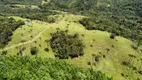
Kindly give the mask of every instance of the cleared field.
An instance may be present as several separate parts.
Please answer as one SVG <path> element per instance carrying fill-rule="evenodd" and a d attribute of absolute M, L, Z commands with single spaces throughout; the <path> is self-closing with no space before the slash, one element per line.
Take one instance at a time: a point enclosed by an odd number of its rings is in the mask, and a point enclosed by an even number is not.
<path fill-rule="evenodd" d="M 123 80 L 127 79 L 131 80 L 135 80 L 139 77 L 141 80 L 142 78 L 141 74 L 140 76 L 136 71 L 130 69 L 126 66 L 122 65 L 122 61 L 129 60 L 130 58 L 128 55 L 130 54 L 136 56 L 136 58 L 131 58 L 133 59 L 129 62 L 132 64 L 136 67 L 136 68 L 138 71 L 141 66 L 141 61 L 137 61 L 140 60 L 142 58 L 140 52 L 137 51 L 132 48 L 131 45 L 133 44 L 132 41 L 129 40 L 122 37 L 117 36 L 115 39 L 111 39 L 110 37 L 110 33 L 96 30 L 87 30 L 80 24 L 77 21 L 83 17 L 85 16 L 67 14 L 63 14 L 65 15 L 60 15 L 50 16 L 52 17 L 56 17 L 56 23 L 49 24 L 49 23 L 37 21 L 33 20 L 32 23 L 33 24 L 21 26 L 21 28 L 19 28 L 15 31 L 13 36 L 12 37 L 12 41 L 10 41 L 6 47 L 2 50 L 7 50 L 10 56 L 11 55 L 17 55 L 17 54 L 21 48 L 25 48 L 25 49 L 22 54 L 23 56 L 28 55 L 32 56 L 30 53 L 31 46 L 32 47 L 37 47 L 39 51 L 35 56 L 41 57 L 44 58 L 56 58 L 54 57 L 54 53 L 52 50 L 48 41 L 49 41 L 51 37 L 50 33 L 54 33 L 58 30 L 56 29 L 65 30 L 69 30 L 68 34 L 73 34 L 77 33 L 80 35 L 80 39 L 82 39 L 85 46 L 84 51 L 85 55 L 84 56 L 72 59 L 64 60 L 70 63 L 74 64 L 81 67 L 91 67 L 95 70 L 99 70 L 109 75 L 114 77 L 114 80 Z M 100 55 L 99 61 L 95 61 L 93 55 Z M 49 52 L 45 52 L 44 49 L 47 48 L 49 49 Z M 124 74 L 128 75 L 128 77 L 124 76 L 123 78 L 122 74 Z M 92 65 L 88 65 L 88 62 L 93 63 Z M 13 17 L 16 19 L 21 19 L 23 18 Z"/>

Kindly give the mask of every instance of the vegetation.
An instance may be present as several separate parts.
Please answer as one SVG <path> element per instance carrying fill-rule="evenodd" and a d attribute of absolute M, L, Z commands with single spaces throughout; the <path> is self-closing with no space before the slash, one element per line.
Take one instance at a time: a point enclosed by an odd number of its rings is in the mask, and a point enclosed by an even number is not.
<path fill-rule="evenodd" d="M 66 63 L 67 62 L 61 61 L 50 59 L 43 59 L 36 57 L 30 58 L 32 57 L 24 56 L 0 56 L 0 71 L 1 71 L 0 75 L 0 79 L 3 80 L 21 80 L 25 79 L 32 80 L 30 79 L 39 80 L 56 80 L 54 79 L 61 80 L 111 80 L 113 79 L 106 76 L 106 75 L 100 72 L 101 71 L 96 72 L 91 69 L 86 69 L 77 67 Z"/>
<path fill-rule="evenodd" d="M 142 38 L 141 33 L 142 35 L 142 17 L 141 19 L 142 15 L 141 16 L 142 10 L 141 5 L 142 1 L 136 0 L 131 1 L 127 0 L 124 1 L 120 0 L 112 0 L 108 1 L 102 0 L 88 0 L 90 1 L 82 0 L 77 0 L 73 2 L 73 0 L 65 0 L 60 1 L 56 0 L 53 0 L 48 3 L 49 4 L 45 4 L 40 8 L 45 9 L 50 9 L 48 8 L 59 10 L 71 12 L 77 14 L 82 14 L 87 16 L 89 18 L 78 21 L 85 26 L 87 30 L 98 30 L 107 31 L 113 33 L 114 33 L 119 36 L 123 36 L 124 37 L 132 40 L 137 41 L 138 44 L 141 44 Z"/>
<path fill-rule="evenodd" d="M 67 32 L 63 31 L 60 31 L 54 34 L 52 34 L 52 38 L 50 39 L 50 43 L 51 47 L 56 54 L 55 53 L 55 57 L 57 57 L 61 59 L 68 59 L 70 56 L 72 58 L 82 56 L 84 55 L 83 48 L 84 46 L 82 42 L 79 38 L 79 35 L 77 34 L 72 35 L 68 35 Z"/>
<path fill-rule="evenodd" d="M 48 16 L 51 15 L 60 14 L 57 12 L 48 10 L 40 9 L 37 8 L 33 9 L 31 7 L 21 8 L 17 8 L 11 9 L 14 7 L 8 6 L 0 5 L 1 9 L 0 8 L 1 15 L 8 16 L 20 16 L 21 17 L 30 19 L 35 20 L 45 21 L 49 21 L 49 20 Z"/>
<path fill-rule="evenodd" d="M 111 33 L 110 38 L 113 39 L 117 36 L 116 35 L 115 33 Z"/>
<path fill-rule="evenodd" d="M 32 47 L 31 49 L 31 53 L 32 55 L 36 55 L 38 52 L 38 51 L 37 47 Z"/>
<path fill-rule="evenodd" d="M 18 4 L 31 5 L 40 5 L 41 4 L 41 0 L 0 0 L 0 4 Z"/>
<path fill-rule="evenodd" d="M 0 10 L 1 14 L 14 15 L 20 16 L 22 17 L 36 20 L 47 21 L 49 20 L 49 18 L 44 16 L 57 14 L 56 12 L 52 11 L 50 11 L 51 9 L 56 10 L 66 11 L 71 12 L 77 14 L 82 14 L 87 16 L 89 18 L 81 20 L 80 23 L 84 25 L 88 30 L 98 30 L 107 31 L 113 33 L 114 33 L 119 36 L 122 36 L 129 39 L 136 41 L 138 45 L 142 44 L 141 42 L 142 38 L 141 36 L 142 32 L 142 27 L 141 29 L 142 21 L 142 14 L 141 16 L 142 10 L 141 5 L 142 1 L 136 0 L 131 1 L 127 0 L 123 1 L 119 0 L 112 0 L 108 1 L 100 0 L 88 0 L 90 1 L 82 0 L 75 0 L 77 1 L 71 0 L 64 0 L 60 1 L 56 0 L 52 0 L 48 3 L 46 3 L 42 5 L 38 5 L 40 9 L 32 9 L 29 7 L 28 7 L 24 9 L 21 8 L 17 9 L 11 9 L 11 6 L 7 7 L 3 5 L 0 6 L 2 7 Z M 19 3 L 20 2 L 16 0 L 12 1 L 4 1 L 2 0 L 1 2 L 9 3 L 11 2 L 15 2 Z M 23 2 L 26 3 L 30 3 L 29 0 L 27 0 Z M 36 1 L 32 2 L 35 3 L 36 3 Z M 38 4 L 40 4 L 39 2 Z"/>
<path fill-rule="evenodd" d="M 0 44 L 7 44 L 9 40 L 10 42 L 11 38 L 12 34 L 13 36 L 13 31 L 14 31 L 19 27 L 22 25 L 24 25 L 24 22 L 20 20 L 17 21 L 13 18 L 9 18 L 1 17 L 0 15 Z"/>
<path fill-rule="evenodd" d="M 73 80 L 71 79 L 80 80 L 89 80 L 93 79 L 100 80 L 108 80 L 108 77 L 104 75 L 112 76 L 114 80 L 141 80 L 142 78 L 142 44 L 142 1 L 138 0 L 75 0 L 14 0 L 0 0 L 0 42 L 0 54 L 3 56 L 0 56 L 0 69 L 1 71 L 0 76 L 0 80 L 23 79 L 41 79 L 56 80 L 54 79 L 63 80 Z M 25 20 L 25 26 L 23 21 L 20 20 Z M 72 65 L 65 63 L 72 63 Z M 100 72 L 93 72 L 95 71 L 102 71 Z M 51 59 L 45 59 L 49 57 Z M 102 74 L 102 72 L 106 74 Z M 17 55 L 19 56 L 12 56 Z M 88 68 L 90 69 L 83 69 Z"/>

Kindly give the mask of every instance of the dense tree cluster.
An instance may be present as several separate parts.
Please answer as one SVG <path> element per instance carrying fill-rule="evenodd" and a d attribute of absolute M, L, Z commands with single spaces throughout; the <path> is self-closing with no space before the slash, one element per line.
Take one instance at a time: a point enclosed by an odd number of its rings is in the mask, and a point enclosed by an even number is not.
<path fill-rule="evenodd" d="M 63 31 L 59 31 L 59 32 L 52 34 L 52 38 L 50 39 L 50 43 L 51 47 L 56 54 L 54 55 L 57 57 L 61 59 L 68 59 L 70 56 L 72 58 L 82 56 L 84 55 L 83 48 L 84 46 L 82 42 L 79 38 L 79 35 L 77 34 L 72 35 L 68 35 L 67 32 Z"/>
<path fill-rule="evenodd" d="M 16 21 L 15 19 L 11 18 L 1 17 L 0 15 L 0 44 L 7 44 L 9 40 L 10 42 L 11 38 L 12 34 L 13 36 L 13 31 L 17 29 L 19 27 L 24 24 L 24 22 L 20 20 Z"/>
<path fill-rule="evenodd" d="M 66 63 L 67 62 L 57 60 L 49 59 L 43 59 L 36 57 L 32 57 L 24 56 L 26 57 L 20 56 L 0 56 L 0 80 L 33 80 L 66 80 L 111 80 L 113 79 L 106 76 L 106 75 L 100 72 L 96 72 L 91 69 L 86 69 L 77 67 Z"/>
<path fill-rule="evenodd" d="M 0 0 L 0 4 L 18 4 L 31 5 L 39 5 L 43 2 L 40 0 Z"/>
<path fill-rule="evenodd" d="M 48 22 L 51 20 L 47 17 L 50 15 L 60 14 L 57 12 L 48 10 L 40 9 L 37 8 L 33 9 L 31 7 L 21 8 L 17 8 L 13 9 L 9 6 L 0 5 L 1 9 L 0 10 L 1 15 L 12 16 L 19 16 L 23 18 L 26 18 L 34 20 L 47 21 Z"/>

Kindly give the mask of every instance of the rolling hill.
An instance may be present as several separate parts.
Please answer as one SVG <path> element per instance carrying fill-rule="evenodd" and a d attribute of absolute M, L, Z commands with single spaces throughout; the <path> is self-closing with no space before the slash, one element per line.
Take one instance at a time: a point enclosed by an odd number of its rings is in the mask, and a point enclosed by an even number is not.
<path fill-rule="evenodd" d="M 67 14 L 69 15 L 63 14 L 63 15 L 59 15 L 51 16 L 52 17 L 56 17 L 56 22 L 54 23 L 49 23 L 38 21 L 35 20 L 31 21 L 31 24 L 25 25 L 17 29 L 13 34 L 12 39 L 8 44 L 8 45 L 0 51 L 7 51 L 7 55 L 17 55 L 20 49 L 24 49 L 21 55 L 23 56 L 30 55 L 28 56 L 33 56 L 30 52 L 30 48 L 33 47 L 37 47 L 39 50 L 36 56 L 44 58 L 51 58 L 55 59 L 54 54 L 55 54 L 52 49 L 49 42 L 47 43 L 44 41 L 49 40 L 53 37 L 49 34 L 54 33 L 56 33 L 58 28 L 61 30 L 69 30 L 68 34 L 72 34 L 78 33 L 81 40 L 83 40 L 83 44 L 85 45 L 84 52 L 84 56 L 76 58 L 65 60 L 63 61 L 66 61 L 80 67 L 93 67 L 94 70 L 101 71 L 109 75 L 109 76 L 113 76 L 115 80 L 119 80 L 127 78 L 130 79 L 136 79 L 139 77 L 141 80 L 141 74 L 137 73 L 141 67 L 140 62 L 141 64 L 141 53 L 137 51 L 132 48 L 133 43 L 129 40 L 122 37 L 118 36 L 114 39 L 110 38 L 111 33 L 95 30 L 86 30 L 81 24 L 77 23 L 76 22 L 85 16 Z M 26 19 L 24 19 L 17 17 L 13 17 L 17 20 L 22 20 L 26 21 Z M 128 62 L 133 66 L 129 66 L 122 63 Z M 44 51 L 45 47 L 49 49 L 49 52 Z M 136 56 L 134 58 L 130 58 L 132 57 L 130 55 Z M 100 56 L 97 61 L 97 56 Z M 31 33 L 28 32 L 32 29 Z M 134 69 L 132 68 L 136 68 L 136 70 Z"/>
<path fill-rule="evenodd" d="M 35 3 L 39 0 L 27 3 L 29 0 L 25 1 L 18 3 L 15 5 L 26 6 L 30 4 L 37 8 L 29 7 L 21 7 L 17 9 L 3 8 L 6 10 L 1 10 L 1 16 L 5 17 L 9 19 L 13 18 L 15 22 L 9 22 L 15 25 L 18 20 L 25 23 L 18 26 L 13 32 L 10 36 L 11 40 L 9 40 L 7 44 L 1 44 L 0 49 L 0 53 L 7 59 L 17 60 L 9 57 L 19 56 L 21 57 L 16 59 L 22 59 L 22 57 L 29 61 L 32 61 L 32 58 L 41 58 L 37 60 L 43 60 L 43 63 L 38 62 L 42 65 L 47 63 L 44 63 L 45 59 L 51 60 L 51 62 L 56 63 L 56 59 L 60 64 L 60 60 L 66 63 L 62 65 L 68 64 L 72 65 L 78 68 L 82 68 L 84 69 L 88 68 L 94 71 L 98 71 L 105 74 L 106 76 L 111 77 L 115 80 L 142 80 L 142 48 L 141 44 L 142 40 L 141 11 L 141 4 L 140 6 L 141 1 L 134 0 L 129 2 L 128 0 L 124 1 L 120 0 L 116 1 L 112 0 L 64 0 L 58 1 L 60 0 L 52 0 Z M 72 58 L 73 57 L 68 57 L 68 59 L 61 59 L 55 56 L 61 52 L 63 56 L 65 53 L 67 57 L 69 55 L 73 52 L 78 52 L 74 49 L 78 50 L 76 46 L 80 46 L 85 45 L 80 49 L 83 50 L 83 55 Z M 8 0 L 2 4 L 10 4 L 18 0 L 10 1 Z M 55 74 L 51 74 L 47 76 L 50 77 L 52 76 L 55 80 Z M 56 42 L 61 42 L 59 43 L 51 44 L 53 39 Z M 82 72 L 81 76 L 85 76 L 88 74 Z M 110 80 L 105 77 L 99 80 Z M 78 40 L 71 43 L 69 42 L 70 38 L 73 42 L 73 40 Z M 16 64 L 11 62 L 7 63 L 9 65 Z M 83 80 L 87 80 L 88 78 L 81 77 Z M 57 46 L 59 51 L 54 50 L 53 48 L 57 48 Z M 64 35 L 66 38 L 64 39 L 60 34 Z M 70 44 L 68 45 L 61 46 L 65 43 Z M 2 58 L 0 62 L 3 63 L 4 59 Z M 59 66 L 65 70 L 64 66 Z M 69 50 L 73 45 L 73 49 Z M 53 67 L 55 64 L 49 65 Z M 66 32 L 64 34 L 59 32 Z M 57 37 L 52 36 L 56 34 Z M 3 21 L 1 18 L 0 16 L 0 20 Z M 28 56 L 29 58 L 24 58 Z M 31 64 L 30 62 L 26 64 Z M 81 41 L 82 43 L 77 42 Z M 135 3 L 135 5 L 132 4 Z M 20 62 L 17 63 L 20 64 Z"/>

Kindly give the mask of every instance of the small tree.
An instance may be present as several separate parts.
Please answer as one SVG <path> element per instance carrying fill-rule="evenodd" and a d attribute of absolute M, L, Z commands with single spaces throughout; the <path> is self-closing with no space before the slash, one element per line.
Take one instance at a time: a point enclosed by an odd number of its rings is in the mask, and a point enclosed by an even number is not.
<path fill-rule="evenodd" d="M 2 55 L 6 55 L 7 53 L 7 51 L 2 51 Z"/>
<path fill-rule="evenodd" d="M 116 35 L 117 34 L 111 33 L 110 37 L 111 39 L 115 39 Z"/>
<path fill-rule="evenodd" d="M 34 55 L 38 53 L 38 48 L 36 47 L 32 47 L 31 50 L 31 54 Z"/>
<path fill-rule="evenodd" d="M 49 52 L 49 49 L 47 48 L 45 48 L 44 51 Z"/>

